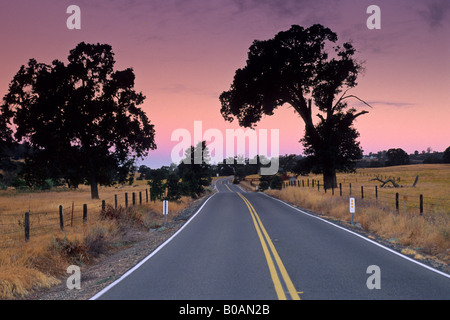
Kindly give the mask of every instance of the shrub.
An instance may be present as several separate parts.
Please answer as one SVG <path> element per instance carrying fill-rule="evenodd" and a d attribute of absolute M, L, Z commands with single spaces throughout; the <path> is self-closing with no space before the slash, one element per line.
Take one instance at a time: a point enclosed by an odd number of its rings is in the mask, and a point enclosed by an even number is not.
<path fill-rule="evenodd" d="M 138 207 L 132 208 L 134 207 L 124 208 L 120 206 L 117 209 L 110 205 L 106 205 L 106 209 L 100 212 L 100 218 L 104 220 L 108 219 L 110 220 L 114 220 L 120 223 L 125 221 L 125 223 L 130 222 L 139 224 L 143 224 L 142 216 L 138 212 Z"/>
<path fill-rule="evenodd" d="M 59 253 L 68 259 L 73 264 L 80 264 L 89 261 L 88 247 L 76 239 L 72 241 L 67 238 L 67 234 L 62 239 L 58 237 L 52 238 L 51 245 L 52 249 Z"/>
<path fill-rule="evenodd" d="M 264 180 L 260 182 L 259 185 L 259 190 L 262 191 L 263 191 L 269 188 L 269 182 Z"/>
<path fill-rule="evenodd" d="M 89 255 L 95 258 L 99 256 L 100 254 L 105 252 L 109 247 L 109 242 L 107 238 L 106 233 L 104 229 L 99 227 L 95 227 L 93 230 L 84 237 L 84 244 L 87 249 Z"/>
<path fill-rule="evenodd" d="M 278 175 L 274 175 L 271 180 L 270 183 L 271 190 L 272 189 L 276 189 L 281 190 L 282 188 L 283 182 L 282 178 Z"/>

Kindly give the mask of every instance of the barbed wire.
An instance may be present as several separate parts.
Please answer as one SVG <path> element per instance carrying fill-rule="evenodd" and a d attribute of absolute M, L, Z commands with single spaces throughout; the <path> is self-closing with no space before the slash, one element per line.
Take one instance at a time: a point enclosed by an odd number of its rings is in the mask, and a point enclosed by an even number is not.
<path fill-rule="evenodd" d="M 42 211 L 29 209 L 29 222 L 30 238 L 54 232 L 61 231 L 61 226 L 60 207 L 62 207 L 62 224 L 63 228 L 82 225 L 87 226 L 93 225 L 97 219 L 88 218 L 92 215 L 92 210 L 94 210 L 94 214 L 100 212 L 104 203 L 105 207 L 109 205 L 113 207 L 126 206 L 133 206 L 143 205 L 149 202 L 149 194 L 148 189 L 144 189 L 144 191 L 140 190 L 129 192 L 124 192 L 105 197 L 97 203 L 89 203 L 83 204 L 77 203 L 73 200 L 68 200 L 64 202 L 72 202 L 72 204 L 57 205 L 55 209 L 46 209 Z M 3 215 L 0 211 L 0 247 L 5 248 L 17 241 L 23 242 L 25 238 L 25 212 L 9 212 Z M 87 221 L 83 218 L 84 207 L 86 206 L 88 212 Z M 128 194 L 128 204 L 125 203 L 126 194 Z M 8 220 L 15 220 L 14 222 Z"/>
<path fill-rule="evenodd" d="M 362 199 L 375 201 L 376 204 L 391 205 L 396 209 L 400 211 L 400 207 L 420 209 L 421 207 L 424 211 L 430 206 L 444 209 L 446 211 L 450 211 L 450 199 L 442 198 L 434 196 L 411 194 L 408 195 L 409 192 L 401 192 L 403 188 L 384 189 L 375 184 L 367 184 L 359 183 L 355 185 L 351 185 L 347 178 L 345 179 L 346 183 L 340 182 L 337 184 L 337 188 L 324 189 L 323 184 L 317 179 L 297 179 L 294 184 L 286 182 L 283 183 L 283 187 L 303 188 L 314 189 L 318 192 L 331 195 L 344 197 L 349 196 Z M 422 206 L 420 206 L 420 198 L 422 195 Z M 396 202 L 398 206 L 398 209 L 396 208 Z"/>

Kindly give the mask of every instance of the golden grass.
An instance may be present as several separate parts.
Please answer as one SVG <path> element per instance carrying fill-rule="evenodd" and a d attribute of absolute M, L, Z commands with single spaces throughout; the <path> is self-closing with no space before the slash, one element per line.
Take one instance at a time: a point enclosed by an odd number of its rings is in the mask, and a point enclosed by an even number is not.
<path fill-rule="evenodd" d="M 354 221 L 360 224 L 362 228 L 379 236 L 419 250 L 424 253 L 435 256 L 446 263 L 450 263 L 450 205 L 448 196 L 450 192 L 450 165 L 434 165 L 416 165 L 396 167 L 358 170 L 357 174 L 338 174 L 338 183 L 347 184 L 352 183 L 352 195 L 356 200 L 356 212 L 354 216 Z M 349 211 L 349 188 L 343 188 L 343 196 L 339 197 L 339 189 L 335 190 L 335 195 L 331 196 L 331 189 L 324 193 L 323 189 L 295 187 L 291 186 L 280 190 L 269 190 L 268 193 L 276 197 L 304 208 L 341 221 L 350 222 L 351 218 Z M 400 177 L 400 184 L 404 184 L 404 188 L 378 188 L 378 199 L 375 199 L 375 192 L 368 192 L 370 188 L 380 184 L 370 180 L 376 175 L 387 177 Z M 422 193 L 424 200 L 424 211 L 422 216 L 419 212 L 419 197 Z M 400 192 L 399 212 L 395 210 L 395 192 Z M 360 185 L 364 186 L 365 191 L 364 199 L 361 199 Z M 419 181 L 414 189 L 412 185 L 417 175 L 419 175 Z M 310 176 L 309 179 L 322 179 L 318 176 Z M 420 254 L 413 255 L 420 259 Z M 299 177 L 300 181 L 306 177 Z"/>
<path fill-rule="evenodd" d="M 399 188 L 386 187 L 382 188 L 378 187 L 379 201 L 385 201 L 395 199 L 395 193 L 399 193 L 402 206 L 406 203 L 406 208 L 418 208 L 420 194 L 424 197 L 424 211 L 450 211 L 450 164 L 421 164 L 419 165 L 413 165 L 392 167 L 360 169 L 353 177 L 354 181 L 349 180 L 354 186 L 355 194 L 359 195 L 361 184 L 368 191 L 367 196 L 372 199 L 375 199 L 374 187 L 381 184 L 377 181 L 371 181 L 377 176 L 390 177 L 401 178 L 397 183 L 403 187 Z M 417 175 L 419 178 L 416 187 L 412 187 Z M 338 180 L 345 179 L 345 175 L 338 175 Z"/>
<path fill-rule="evenodd" d="M 121 230 L 127 226 L 134 224 L 139 227 L 151 228 L 161 226 L 164 220 L 161 201 L 151 202 L 146 202 L 145 190 L 148 186 L 145 181 L 138 181 L 135 186 L 113 187 L 99 187 L 100 200 L 90 200 L 90 188 L 84 185 L 78 190 L 55 190 L 44 192 L 18 192 L 9 190 L 0 192 L 0 299 L 11 299 L 25 296 L 34 289 L 49 287 L 60 282 L 59 278 L 64 275 L 69 265 L 87 263 L 93 261 L 96 255 L 92 250 L 105 250 L 101 246 L 107 246 L 116 241 L 120 242 Z M 114 195 L 118 195 L 118 205 L 124 207 L 124 192 L 128 193 L 128 210 L 121 209 L 122 220 L 102 218 L 100 214 L 101 210 L 101 199 L 105 200 L 108 205 L 114 206 Z M 189 197 L 182 197 L 178 202 L 169 202 L 169 212 L 167 219 L 168 223 L 194 200 Z M 25 211 L 30 212 L 30 241 L 25 243 L 23 222 Z M 64 219 L 64 232 L 59 229 L 59 205 L 63 205 Z M 86 203 L 88 207 L 87 223 L 82 222 L 82 207 Z M 136 206 L 132 207 L 132 192 L 135 192 Z M 141 192 L 143 205 L 139 205 L 139 192 Z M 73 221 L 71 220 L 73 203 Z M 113 210 L 110 206 L 106 210 Z"/>
<path fill-rule="evenodd" d="M 22 297 L 31 292 L 35 288 L 47 288 L 61 282 L 57 279 L 57 275 L 62 273 L 60 269 L 62 260 L 61 256 L 52 254 L 51 250 L 48 250 L 49 243 L 49 239 L 45 239 L 41 236 L 38 241 L 23 244 L 19 247 L 3 248 L 0 253 L 0 298 L 7 299 L 11 299 L 17 297 Z M 45 241 L 46 245 L 42 245 Z"/>
<path fill-rule="evenodd" d="M 114 196 L 117 195 L 118 205 L 125 206 L 125 193 L 128 193 L 128 205 L 132 206 L 132 196 L 134 192 L 136 204 L 139 204 L 139 193 L 141 191 L 142 203 L 146 203 L 146 194 L 145 189 L 149 189 L 145 181 L 138 181 L 134 186 L 104 187 L 99 188 L 100 199 L 91 199 L 89 186 L 82 186 L 77 190 L 57 190 L 34 192 L 0 191 L 0 248 L 9 241 L 16 242 L 24 238 L 24 216 L 25 212 L 30 212 L 31 232 L 31 238 L 34 234 L 46 233 L 59 228 L 59 206 L 62 205 L 64 216 L 64 224 L 67 225 L 81 223 L 83 212 L 83 204 L 86 204 L 88 209 L 88 221 L 91 217 L 91 214 L 99 211 L 103 200 L 110 204 L 114 205 Z M 159 201 L 149 203 L 149 206 L 157 211 L 162 210 L 162 203 Z M 178 211 L 184 204 L 180 205 L 172 201 L 169 205 L 169 211 Z"/>

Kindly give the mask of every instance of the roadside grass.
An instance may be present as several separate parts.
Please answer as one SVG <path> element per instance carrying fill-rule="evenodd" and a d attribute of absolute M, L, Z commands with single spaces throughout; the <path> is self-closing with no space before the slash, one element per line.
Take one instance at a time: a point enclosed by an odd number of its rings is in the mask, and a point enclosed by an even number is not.
<path fill-rule="evenodd" d="M 146 202 L 144 192 L 142 205 L 131 206 L 132 192 L 136 192 L 136 203 L 138 204 L 139 187 L 146 188 L 142 183 L 136 187 L 128 186 L 121 188 L 100 188 L 100 197 L 107 200 L 106 210 L 101 212 L 101 200 L 91 200 L 89 187 L 82 187 L 78 190 L 62 190 L 42 192 L 20 192 L 4 191 L 0 196 L 0 299 L 12 299 L 24 297 L 35 289 L 51 287 L 59 283 L 64 276 L 69 265 L 80 265 L 92 263 L 101 255 L 112 249 L 123 247 L 124 236 L 132 229 L 148 230 L 162 226 L 164 222 L 162 211 L 162 201 Z M 166 222 L 170 222 L 194 200 L 189 197 L 183 197 L 178 201 L 169 203 L 169 212 Z M 23 214 L 29 210 L 31 219 L 30 240 L 25 243 L 23 227 Z M 59 230 L 59 205 L 64 206 L 64 231 Z M 86 224 L 82 222 L 82 206 L 85 202 L 88 206 L 88 216 Z M 129 207 L 124 209 L 123 193 L 128 191 Z M 119 208 L 114 208 L 114 194 L 120 195 Z M 71 222 L 72 202 L 74 206 L 74 218 Z"/>
<path fill-rule="evenodd" d="M 450 204 L 448 196 L 450 192 L 450 165 L 418 165 L 358 170 L 357 174 L 339 174 L 337 178 L 343 185 L 352 183 L 352 196 L 356 201 L 356 211 L 354 215 L 354 221 L 364 229 L 385 239 L 409 247 L 415 252 L 415 258 L 423 258 L 418 252 L 430 255 L 447 264 L 450 262 Z M 349 198 L 348 187 L 340 197 L 338 189 L 333 196 L 329 189 L 326 194 L 323 189 L 319 191 L 315 188 L 289 186 L 280 190 L 266 190 L 268 194 L 280 199 L 330 218 L 349 223 L 352 219 L 349 210 Z M 399 184 L 403 184 L 402 188 L 378 188 L 378 200 L 373 192 L 369 193 L 370 188 L 381 183 L 370 180 L 377 176 L 400 178 Z M 422 193 L 424 200 L 424 212 L 420 215 L 418 198 Z M 400 193 L 399 211 L 395 207 L 395 196 L 396 192 Z M 321 180 L 320 176 L 312 175 L 308 177 L 298 177 L 300 181 L 305 178 Z M 361 198 L 359 190 L 362 184 L 365 190 L 364 199 Z M 419 180 L 415 188 L 411 187 L 417 175 L 419 175 Z"/>

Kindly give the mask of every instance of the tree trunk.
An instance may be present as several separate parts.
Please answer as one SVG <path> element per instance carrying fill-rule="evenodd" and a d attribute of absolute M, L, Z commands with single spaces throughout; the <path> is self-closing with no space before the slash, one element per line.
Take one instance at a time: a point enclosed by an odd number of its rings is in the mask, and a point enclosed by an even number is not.
<path fill-rule="evenodd" d="M 89 180 L 91 191 L 91 199 L 99 199 L 98 188 L 97 178 L 96 173 L 96 168 L 94 160 L 90 153 L 90 150 L 88 150 L 88 158 L 90 169 L 90 175 Z"/>
<path fill-rule="evenodd" d="M 334 167 L 330 166 L 323 168 L 323 180 L 324 186 L 326 189 L 337 188 L 337 184 L 336 171 Z"/>
<path fill-rule="evenodd" d="M 90 177 L 91 198 L 92 199 L 99 199 L 98 189 L 97 178 L 96 179 L 95 171 L 92 171 Z"/>

